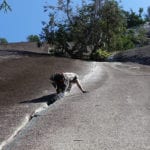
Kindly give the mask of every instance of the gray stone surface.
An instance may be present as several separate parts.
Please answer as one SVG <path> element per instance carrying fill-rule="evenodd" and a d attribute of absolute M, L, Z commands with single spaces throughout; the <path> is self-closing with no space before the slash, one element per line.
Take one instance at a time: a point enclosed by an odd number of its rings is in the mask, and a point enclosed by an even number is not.
<path fill-rule="evenodd" d="M 21 86 L 26 94 L 22 93 L 22 97 L 16 94 L 15 95 L 8 98 L 8 95 L 4 95 L 3 100 L 5 97 L 8 103 L 5 102 L 2 108 L 7 109 L 9 104 L 9 111 L 14 108 L 14 114 L 22 112 L 21 114 L 25 114 L 25 107 L 30 107 L 33 111 L 37 107 L 32 116 L 28 110 L 26 113 L 30 114 L 30 118 L 23 128 L 12 138 L 12 140 L 5 144 L 3 148 L 5 150 L 86 150 L 150 150 L 150 144 L 150 95 L 149 91 L 150 87 L 150 67 L 142 65 L 129 63 L 111 63 L 89 62 L 84 62 L 77 60 L 71 60 L 59 58 L 48 58 L 21 58 L 20 62 L 28 63 L 30 64 L 24 73 L 28 73 L 28 78 L 21 82 L 21 85 L 16 87 L 20 93 Z M 53 89 L 49 87 L 47 81 L 45 81 L 50 73 L 59 70 L 65 70 L 77 72 L 81 75 L 81 81 L 83 85 L 90 92 L 85 94 L 81 93 L 75 86 L 70 93 L 63 98 L 44 108 L 44 104 L 42 110 L 41 103 L 46 104 L 49 92 L 53 94 Z M 15 80 L 16 85 L 19 85 L 18 77 L 22 75 L 24 69 L 20 69 L 21 74 L 17 73 L 7 65 L 10 69 L 2 68 L 5 70 L 10 71 L 11 75 L 6 77 L 6 85 L 11 83 L 7 81 L 9 79 Z M 1 114 L 1 121 L 4 117 L 7 121 L 7 116 L 13 117 L 17 117 L 6 112 Z M 6 133 L 10 126 L 9 124 L 6 128 Z M 17 104 L 23 101 L 27 103 Z M 6 140 L 10 136 L 5 136 Z M 35 70 L 39 72 L 38 76 Z M 1 137 L 5 134 L 3 131 Z M 46 71 L 48 67 L 50 71 Z M 5 77 L 1 75 L 1 79 Z M 39 65 L 34 65 L 34 62 Z M 3 123 L 0 124 L 3 128 Z M 38 107 L 36 106 L 40 106 L 41 110 Z M 44 64 L 46 65 L 44 70 Z M 35 85 L 36 87 L 32 90 Z"/>

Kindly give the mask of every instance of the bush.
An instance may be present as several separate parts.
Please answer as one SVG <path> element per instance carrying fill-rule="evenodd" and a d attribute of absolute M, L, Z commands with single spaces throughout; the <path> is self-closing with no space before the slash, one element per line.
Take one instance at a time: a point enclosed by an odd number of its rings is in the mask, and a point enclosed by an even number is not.
<path fill-rule="evenodd" d="M 111 53 L 106 50 L 98 49 L 96 52 L 91 55 L 91 59 L 93 60 L 100 61 L 106 61 L 107 59 L 111 54 Z"/>
<path fill-rule="evenodd" d="M 4 38 L 0 38 L 0 44 L 8 44 L 8 41 Z"/>
<path fill-rule="evenodd" d="M 36 43 L 40 42 L 40 39 L 38 35 L 29 35 L 27 38 L 28 42 L 38 42 Z"/>

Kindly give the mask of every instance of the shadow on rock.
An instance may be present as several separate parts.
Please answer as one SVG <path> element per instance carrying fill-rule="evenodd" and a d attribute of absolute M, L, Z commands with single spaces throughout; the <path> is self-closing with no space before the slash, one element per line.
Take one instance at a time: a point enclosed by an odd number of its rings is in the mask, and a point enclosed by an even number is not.
<path fill-rule="evenodd" d="M 64 97 L 64 93 L 60 93 L 58 94 L 55 93 L 48 95 L 40 97 L 40 98 L 29 100 L 21 102 L 19 103 L 47 103 L 47 105 L 51 105 L 52 104 L 56 101 Z"/>

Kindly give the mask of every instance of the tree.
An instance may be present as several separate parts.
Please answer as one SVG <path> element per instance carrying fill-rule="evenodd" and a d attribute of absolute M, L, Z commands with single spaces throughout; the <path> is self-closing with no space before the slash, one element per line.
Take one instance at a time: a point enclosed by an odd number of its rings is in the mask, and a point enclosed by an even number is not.
<path fill-rule="evenodd" d="M 130 12 L 126 11 L 124 11 L 127 21 L 127 28 L 130 28 L 135 27 L 141 25 L 145 23 L 145 21 L 142 17 L 143 9 L 141 8 L 139 8 L 139 14 L 136 14 L 131 8 Z"/>
<path fill-rule="evenodd" d="M 58 4 L 56 7 L 52 6 L 45 7 L 46 11 L 49 11 L 49 23 L 43 23 L 44 26 L 42 32 L 41 37 L 49 43 L 57 46 L 57 50 L 62 53 L 67 52 L 71 57 L 75 57 L 82 58 L 85 53 L 89 53 L 89 49 L 86 48 L 90 46 L 90 51 L 91 55 L 96 53 L 95 52 L 99 49 L 110 51 L 121 50 L 132 48 L 136 45 L 138 40 L 142 37 L 142 34 L 138 34 L 138 39 L 136 36 L 135 32 L 132 33 L 127 29 L 136 26 L 134 25 L 139 25 L 143 24 L 145 20 L 142 17 L 143 9 L 140 7 L 138 16 L 134 11 L 128 12 L 119 7 L 118 2 L 114 0 L 93 0 L 88 4 L 83 0 L 82 1 L 82 6 L 75 9 L 71 4 L 71 0 L 61 1 L 63 0 L 58 0 Z M 61 11 L 61 18 L 58 16 Z M 145 42 L 143 40 L 142 44 Z M 145 32 L 140 32 L 143 33 Z"/>
<path fill-rule="evenodd" d="M 50 44 L 53 45 L 54 44 L 55 34 L 55 29 L 57 26 L 55 20 L 55 13 L 50 13 L 49 16 L 49 21 L 47 24 L 46 22 L 42 22 L 42 23 L 44 27 L 42 29 L 42 33 L 40 34 L 40 38 L 45 41 L 46 41 Z"/>
<path fill-rule="evenodd" d="M 139 27 L 136 31 L 135 34 L 134 38 L 135 36 L 135 42 L 133 42 L 137 45 L 135 46 L 141 47 L 145 45 L 148 45 L 148 40 L 146 36 L 146 31 L 143 27 Z"/>
<path fill-rule="evenodd" d="M 146 21 L 150 21 L 150 5 L 147 9 L 147 13 L 145 17 L 146 19 Z"/>
<path fill-rule="evenodd" d="M 100 14 L 100 27 L 102 31 L 101 44 L 102 42 L 103 47 L 109 51 L 117 50 L 116 49 L 116 45 L 119 45 L 119 39 L 121 38 L 125 31 L 125 21 L 124 14 L 122 10 L 119 6 L 117 2 L 112 0 L 106 0 L 103 6 L 99 12 Z"/>
<path fill-rule="evenodd" d="M 0 44 L 7 44 L 9 42 L 4 38 L 0 38 Z"/>
<path fill-rule="evenodd" d="M 27 38 L 28 42 L 40 42 L 40 39 L 38 35 L 29 35 Z"/>
<path fill-rule="evenodd" d="M 78 8 L 76 12 L 73 16 L 72 9 L 74 8 L 70 8 L 70 0 L 66 0 L 68 1 L 65 3 L 63 1 L 59 1 L 58 6 L 54 7 L 50 6 L 45 8 L 51 8 L 50 15 L 50 20 L 43 29 L 43 37 L 49 42 L 56 43 L 54 44 L 59 43 L 67 52 L 68 50 L 65 43 L 69 41 L 74 43 L 71 50 L 69 50 L 72 54 L 73 55 L 80 57 L 82 57 L 83 53 L 87 52 L 87 46 L 91 44 L 93 48 L 91 49 L 92 53 L 96 51 L 99 48 L 103 47 L 108 50 L 112 49 L 113 51 L 115 48 L 115 44 L 116 46 L 118 36 L 122 34 L 123 32 L 123 15 L 122 11 L 119 7 L 117 2 L 112 0 L 113 1 L 105 0 L 98 0 L 94 1 L 90 4 L 82 3 L 82 7 Z M 54 16 L 56 16 L 56 9 L 57 10 L 62 11 L 66 14 L 66 18 L 67 19 L 62 22 L 58 22 L 58 21 Z M 53 15 L 53 19 L 52 18 L 52 13 Z M 56 42 L 51 42 L 54 41 Z"/>
<path fill-rule="evenodd" d="M 4 12 L 5 12 L 9 11 L 7 10 L 12 11 L 11 7 L 10 6 L 7 2 L 8 1 L 4 0 L 0 3 L 0 10 L 4 10 Z"/>

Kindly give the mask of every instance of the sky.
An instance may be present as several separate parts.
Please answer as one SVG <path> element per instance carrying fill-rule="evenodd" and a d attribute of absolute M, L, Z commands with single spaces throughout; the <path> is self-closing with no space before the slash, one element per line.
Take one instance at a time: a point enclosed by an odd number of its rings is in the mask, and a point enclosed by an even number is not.
<path fill-rule="evenodd" d="M 58 0 L 7 0 L 13 11 L 5 13 L 2 11 L 0 11 L 0 38 L 6 38 L 9 43 L 20 42 L 26 42 L 29 35 L 39 35 L 42 31 L 42 21 L 48 21 L 48 14 L 44 12 L 44 8 L 43 8 L 47 3 L 53 5 Z M 150 4 L 149 0 L 121 0 L 121 3 L 118 5 L 122 6 L 123 9 L 128 11 L 131 9 L 137 13 L 139 8 L 144 8 L 144 12 L 146 13 L 148 5 L 149 7 L 150 5 Z M 77 3 L 78 3 L 82 0 L 73 0 Z M 1 3 L 2 0 L 0 0 Z"/>

